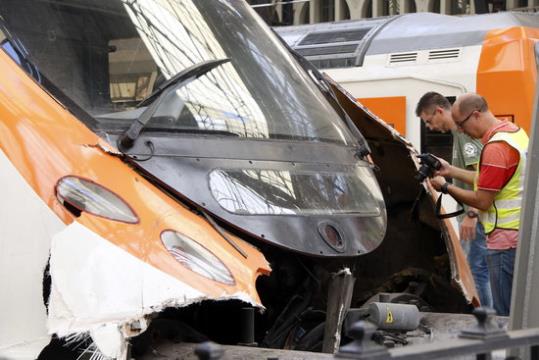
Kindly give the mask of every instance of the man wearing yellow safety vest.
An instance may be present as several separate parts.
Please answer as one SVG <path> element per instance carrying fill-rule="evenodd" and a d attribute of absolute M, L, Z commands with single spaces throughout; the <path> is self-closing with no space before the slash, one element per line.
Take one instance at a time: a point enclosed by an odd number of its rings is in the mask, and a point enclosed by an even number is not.
<path fill-rule="evenodd" d="M 458 130 L 452 118 L 451 105 L 450 101 L 440 93 L 434 92 L 427 92 L 420 99 L 416 107 L 416 114 L 429 130 L 445 133 L 450 132 L 453 139 L 451 165 L 461 168 L 475 171 L 479 165 L 480 155 L 483 144 L 477 139 L 473 139 Z M 493 307 L 491 287 L 487 263 L 487 256 L 486 237 L 483 226 L 478 220 L 478 211 L 472 207 L 465 206 L 465 215 L 457 217 L 461 245 L 466 254 L 468 262 L 482 306 Z M 453 184 L 461 188 L 471 190 L 473 186 L 454 179 Z"/>
<path fill-rule="evenodd" d="M 524 130 L 512 123 L 500 121 L 489 111 L 486 99 L 476 94 L 464 94 L 458 98 L 452 107 L 452 117 L 458 129 L 473 138 L 481 139 L 484 145 L 481 155 L 478 170 L 474 172 L 455 167 L 440 159 L 442 166 L 431 181 L 431 183 L 436 190 L 452 195 L 456 200 L 480 210 L 480 218 L 487 235 L 488 263 L 494 307 L 498 315 L 509 316 L 515 254 L 517 247 L 524 174 L 528 145 L 528 137 Z M 465 190 L 448 183 L 442 176 L 451 177 L 474 186 L 474 190 Z"/>

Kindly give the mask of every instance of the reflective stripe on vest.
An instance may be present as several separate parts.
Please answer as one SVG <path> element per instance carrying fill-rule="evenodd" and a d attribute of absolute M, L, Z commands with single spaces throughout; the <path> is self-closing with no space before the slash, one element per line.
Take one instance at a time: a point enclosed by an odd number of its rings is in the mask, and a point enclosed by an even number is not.
<path fill-rule="evenodd" d="M 496 195 L 493 203 L 489 209 L 480 213 L 481 219 L 485 229 L 485 233 L 490 234 L 495 228 L 518 230 L 520 225 L 520 213 L 525 172 L 525 167 L 528 145 L 528 137 L 523 129 L 519 129 L 519 131 L 513 133 L 509 132 L 496 132 L 487 143 L 504 141 L 519 152 L 520 158 L 516 171 L 509 181 Z M 479 165 L 478 171 L 481 169 Z"/>

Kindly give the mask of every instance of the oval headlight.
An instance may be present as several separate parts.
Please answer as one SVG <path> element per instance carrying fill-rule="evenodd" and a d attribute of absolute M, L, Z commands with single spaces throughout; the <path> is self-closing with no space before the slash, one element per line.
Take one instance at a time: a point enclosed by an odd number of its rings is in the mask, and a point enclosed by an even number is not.
<path fill-rule="evenodd" d="M 100 185 L 88 180 L 74 176 L 66 176 L 59 181 L 56 187 L 56 195 L 58 199 L 64 206 L 68 205 L 75 209 L 112 220 L 130 223 L 138 223 L 139 219 L 127 203 L 114 193 Z"/>
<path fill-rule="evenodd" d="M 235 285 L 234 278 L 222 261 L 206 248 L 187 236 L 171 230 L 167 230 L 161 233 L 161 239 L 166 248 L 177 261 L 194 272 L 212 280 L 229 285 Z"/>

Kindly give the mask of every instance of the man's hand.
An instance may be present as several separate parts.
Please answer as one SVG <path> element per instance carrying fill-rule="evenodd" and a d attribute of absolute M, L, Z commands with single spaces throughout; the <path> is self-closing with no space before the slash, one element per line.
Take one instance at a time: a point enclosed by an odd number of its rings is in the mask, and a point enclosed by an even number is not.
<path fill-rule="evenodd" d="M 440 191 L 442 185 L 447 182 L 444 177 L 440 176 L 436 176 L 430 179 L 429 180 L 431 184 L 435 190 Z"/>
<path fill-rule="evenodd" d="M 439 170 L 435 171 L 434 175 L 437 176 L 450 176 L 450 172 L 451 166 L 447 161 L 441 158 L 437 157 L 441 164 L 441 166 Z"/>
<path fill-rule="evenodd" d="M 460 239 L 466 241 L 470 241 L 475 240 L 476 236 L 476 232 L 477 218 L 470 218 L 469 216 L 465 216 L 463 220 L 460 225 Z"/>

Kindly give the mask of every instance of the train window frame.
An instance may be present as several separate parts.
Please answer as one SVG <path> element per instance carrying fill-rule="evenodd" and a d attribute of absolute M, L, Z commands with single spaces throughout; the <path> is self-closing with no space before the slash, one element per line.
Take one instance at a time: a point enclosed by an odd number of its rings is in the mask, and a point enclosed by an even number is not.
<path fill-rule="evenodd" d="M 515 119 L 514 114 L 501 114 L 499 115 L 495 115 L 496 118 L 503 121 L 509 121 L 513 123 L 515 123 Z"/>

